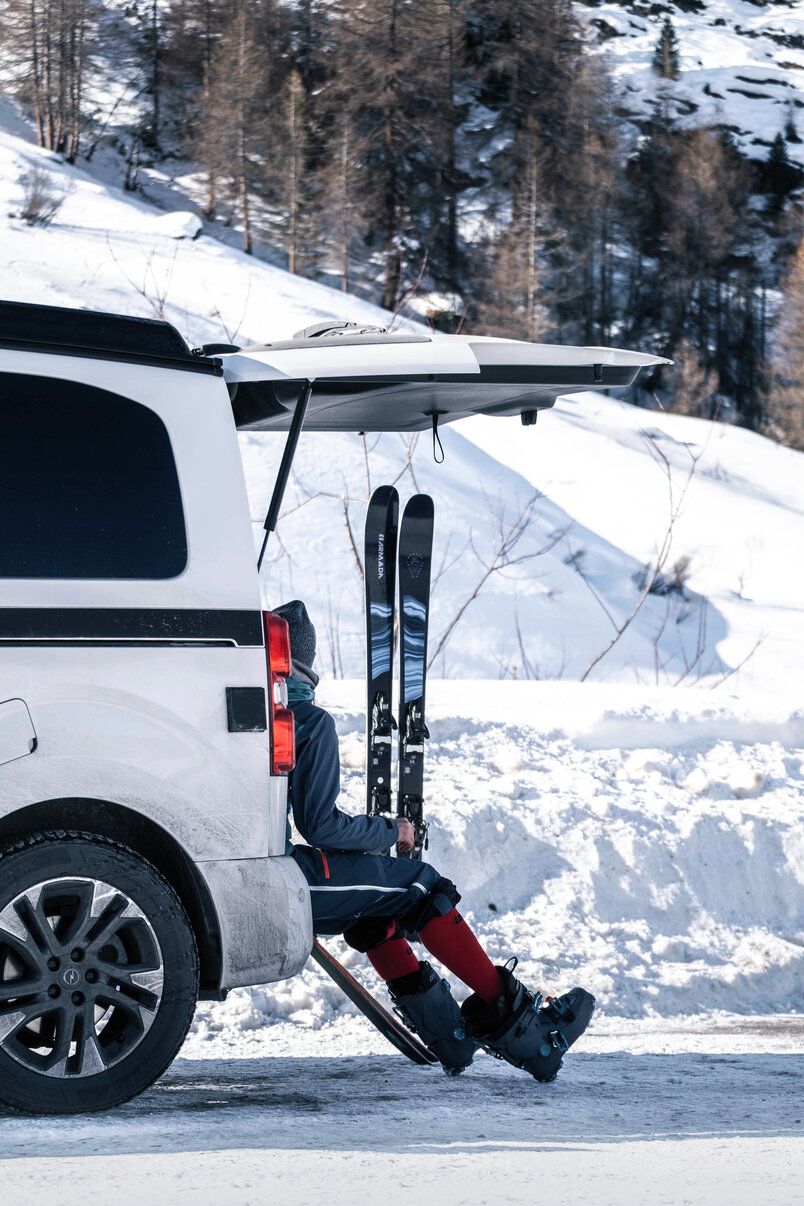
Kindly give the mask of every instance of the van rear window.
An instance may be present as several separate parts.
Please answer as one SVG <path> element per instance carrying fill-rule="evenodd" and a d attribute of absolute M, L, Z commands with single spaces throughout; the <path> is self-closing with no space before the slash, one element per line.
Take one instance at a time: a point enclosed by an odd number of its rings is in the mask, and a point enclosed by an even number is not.
<path fill-rule="evenodd" d="M 178 576 L 187 565 L 187 540 L 179 484 L 168 433 L 160 417 L 145 406 L 99 388 L 42 377 L 7 373 L 0 375 L 0 578 L 125 579 L 163 579 Z"/>

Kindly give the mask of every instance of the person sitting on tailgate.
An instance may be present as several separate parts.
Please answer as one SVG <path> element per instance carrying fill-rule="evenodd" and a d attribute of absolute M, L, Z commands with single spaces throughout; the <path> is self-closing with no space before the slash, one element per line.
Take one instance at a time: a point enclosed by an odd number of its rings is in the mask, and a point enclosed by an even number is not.
<path fill-rule="evenodd" d="M 318 935 L 342 934 L 349 945 L 365 954 L 386 985 L 398 1010 L 452 1075 L 467 1067 L 479 1045 L 546 1082 L 555 1078 L 564 1053 L 586 1028 L 594 1007 L 594 997 L 580 987 L 543 1005 L 541 994 L 528 992 L 508 966 L 495 967 L 456 907 L 461 898 L 456 886 L 429 863 L 379 854 L 395 845 L 401 853 L 413 848 L 414 830 L 407 818 L 347 814 L 337 806 L 340 792 L 339 750 L 334 721 L 314 700 L 319 679 L 313 669 L 317 638 L 303 601 L 294 600 L 274 609 L 289 625 L 292 673 L 287 680 L 288 704 L 295 716 L 296 764 L 288 783 L 289 805 L 297 829 L 308 844 L 288 847 L 310 886 L 314 931 Z M 473 991 L 460 1009 L 447 984 L 426 961 L 419 961 L 409 944 L 415 939 Z"/>

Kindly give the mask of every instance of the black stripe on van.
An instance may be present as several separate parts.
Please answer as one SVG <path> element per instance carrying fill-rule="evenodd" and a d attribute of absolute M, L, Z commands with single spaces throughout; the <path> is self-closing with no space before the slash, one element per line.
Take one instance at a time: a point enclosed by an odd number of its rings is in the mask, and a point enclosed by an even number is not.
<path fill-rule="evenodd" d="M 264 645 L 261 611 L 241 610 L 130 608 L 17 608 L 0 607 L 0 642 L 19 644 L 70 644 L 74 643 L 131 644 L 217 643 L 251 647 Z"/>

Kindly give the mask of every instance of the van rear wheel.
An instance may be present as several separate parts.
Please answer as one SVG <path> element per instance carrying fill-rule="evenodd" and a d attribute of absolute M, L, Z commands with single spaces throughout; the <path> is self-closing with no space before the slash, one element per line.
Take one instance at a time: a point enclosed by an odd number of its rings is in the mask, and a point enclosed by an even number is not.
<path fill-rule="evenodd" d="M 148 861 L 127 848 L 92 834 L 61 832 L 39 833 L 0 848 L 0 1102 L 27 1112 L 52 1114 L 92 1111 L 120 1104 L 150 1086 L 165 1070 L 179 1050 L 191 1023 L 198 991 L 198 959 L 194 935 L 181 903 L 170 885 Z"/>

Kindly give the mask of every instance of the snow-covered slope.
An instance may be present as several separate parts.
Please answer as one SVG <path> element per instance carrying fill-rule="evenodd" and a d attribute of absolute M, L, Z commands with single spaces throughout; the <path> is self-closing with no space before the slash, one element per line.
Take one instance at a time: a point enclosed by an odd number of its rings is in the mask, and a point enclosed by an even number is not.
<path fill-rule="evenodd" d="M 589 395 L 561 403 L 532 429 L 511 420 L 471 420 L 443 432 L 446 462 L 436 466 L 426 436 L 413 449 L 399 436 L 368 438 L 366 459 L 358 436 L 303 436 L 278 538 L 270 546 L 263 579 L 268 603 L 303 594 L 320 626 L 322 670 L 333 675 L 362 673 L 362 589 L 344 513 L 344 493 L 352 538 L 360 544 L 363 510 L 370 486 L 397 478 L 402 496 L 421 488 L 433 493 L 437 514 L 436 571 L 431 650 L 451 631 L 433 667 L 442 676 L 578 679 L 623 626 L 639 599 L 639 575 L 663 545 L 674 512 L 678 510 L 663 573 L 671 579 L 681 558 L 690 558 L 683 594 L 650 595 L 622 636 L 590 673 L 596 679 L 711 685 L 738 668 L 731 683 L 772 689 L 783 676 L 804 674 L 804 575 L 797 552 L 804 539 L 804 457 L 742 430 L 634 409 L 615 400 Z M 315 319 L 332 316 L 387 323 L 389 317 L 374 307 L 254 260 L 209 238 L 175 238 L 192 227 L 48 155 L 23 138 L 24 127 L 8 108 L 0 116 L 17 131 L 0 131 L 0 292 L 4 297 L 145 314 L 163 313 L 192 343 L 223 339 L 252 340 L 287 336 Z M 242 440 L 257 540 L 282 446 L 281 437 L 250 435 Z M 51 225 L 31 228 L 19 219 L 22 174 L 33 166 L 46 170 L 66 199 Z M 523 513 L 528 521 L 517 541 L 486 575 Z"/>
<path fill-rule="evenodd" d="M 804 9 L 794 0 L 682 0 L 682 4 L 629 2 L 604 2 L 575 5 L 589 33 L 590 43 L 607 58 L 612 74 L 624 93 L 623 109 L 636 119 L 652 114 L 660 94 L 683 124 L 693 127 L 720 124 L 730 127 L 745 155 L 765 160 L 769 146 L 791 116 L 804 139 Z M 678 37 L 681 75 L 677 81 L 661 80 L 651 68 L 653 53 L 665 18 L 670 17 Z M 787 145 L 790 158 L 804 163 L 804 141 Z"/>
<path fill-rule="evenodd" d="M 88 172 L 36 147 L 12 105 L 2 100 L 0 112 L 0 292 L 5 299 L 117 311 L 149 317 L 163 317 L 174 324 L 192 345 L 213 341 L 256 342 L 271 337 L 287 338 L 304 325 L 334 315 L 338 295 L 328 288 L 290 275 L 209 238 L 186 239 L 187 223 L 177 223 L 176 215 L 163 213 L 119 188 L 99 182 Z M 18 218 L 23 204 L 22 175 L 35 167 L 47 173 L 64 201 L 52 224 L 42 227 L 30 227 Z M 386 313 L 363 301 L 349 298 L 349 315 L 359 322 L 387 322 Z"/>
<path fill-rule="evenodd" d="M 537 485 L 579 525 L 612 542 L 639 564 L 654 561 L 673 519 L 666 573 L 687 558 L 687 602 L 676 597 L 653 606 L 647 626 L 667 620 L 682 639 L 694 617 L 677 624 L 678 616 L 692 611 L 705 629 L 699 646 L 707 650 L 684 681 L 719 678 L 712 652 L 734 673 L 730 685 L 771 690 L 781 683 L 800 681 L 800 659 L 804 654 L 804 564 L 795 551 L 804 532 L 804 456 L 741 428 L 660 412 L 646 412 L 601 395 L 562 399 L 543 420 L 539 437 L 529 449 L 523 440 L 507 440 L 500 426 L 487 419 L 457 425 L 460 432 Z M 605 582 L 594 578 L 594 551 L 589 547 L 582 567 L 599 589 Z M 569 533 L 574 549 L 586 548 L 580 528 Z M 647 681 L 665 682 L 665 675 L 655 667 Z"/>
<path fill-rule="evenodd" d="M 467 608 L 433 666 L 439 676 L 578 678 L 594 655 L 607 644 L 611 625 L 605 611 L 570 560 L 583 549 L 584 569 L 618 615 L 626 617 L 639 593 L 630 575 L 639 572 L 640 563 L 580 524 L 525 478 L 456 433 L 446 430 L 442 435 L 446 463 L 434 464 L 428 438 L 420 439 L 408 470 L 398 483 L 403 495 L 423 488 L 435 497 L 437 530 L 431 656 L 464 603 Z M 279 558 L 267 567 L 266 586 L 269 603 L 295 595 L 305 595 L 322 633 L 322 672 L 355 676 L 362 670 L 362 588 L 344 521 L 342 493 L 358 501 L 350 508 L 351 523 L 359 541 L 367 489 L 358 438 L 306 436 L 300 445 L 286 519 L 281 524 L 281 546 L 272 546 Z M 651 599 L 606 665 L 606 674 L 633 676 L 634 665 L 646 672 L 654 657 L 652 638 L 668 604 Z M 244 439 L 245 464 L 257 515 L 264 513 L 282 441 L 273 440 L 268 460 L 265 436 Z M 395 479 L 405 465 L 408 447 L 398 435 L 369 440 L 371 485 Z M 673 646 L 666 651 L 679 675 L 684 672 L 678 638 L 686 641 L 684 657 L 693 661 L 698 601 L 692 600 L 682 624 L 673 624 Z M 531 520 L 510 554 L 513 563 L 488 576 L 473 600 L 501 544 L 524 512 Z M 526 443 L 517 424 L 498 421 L 506 447 Z M 540 436 L 525 432 L 531 451 Z M 713 617 L 714 628 L 725 635 L 717 615 Z M 717 657 L 713 672 L 725 673 Z"/>

